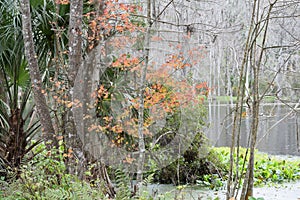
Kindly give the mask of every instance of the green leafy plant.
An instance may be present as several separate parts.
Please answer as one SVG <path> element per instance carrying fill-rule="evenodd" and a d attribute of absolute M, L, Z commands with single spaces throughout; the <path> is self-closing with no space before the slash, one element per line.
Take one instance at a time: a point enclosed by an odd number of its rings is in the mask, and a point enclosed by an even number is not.
<path fill-rule="evenodd" d="M 202 177 L 203 180 L 197 180 L 196 182 L 197 184 L 203 186 L 211 188 L 209 189 L 217 190 L 222 189 L 224 185 L 224 181 L 220 178 L 218 174 L 207 174 Z"/>
<path fill-rule="evenodd" d="M 19 174 L 18 173 L 19 168 L 25 159 L 30 160 L 30 157 L 26 156 L 39 142 L 39 140 L 32 144 L 31 140 L 35 135 L 40 126 L 34 115 L 33 103 L 30 99 L 31 93 L 28 70 L 26 68 L 27 64 L 23 56 L 23 47 L 20 17 L 18 12 L 12 1 L 7 0 L 0 3 L 1 19 L 0 38 L 0 80 L 1 87 L 0 92 L 0 171 L 1 169 L 0 176 L 3 176 L 7 179 Z"/>
<path fill-rule="evenodd" d="M 264 200 L 264 198 L 260 197 L 257 198 L 253 197 L 249 197 L 249 200 Z"/>
<path fill-rule="evenodd" d="M 99 199 L 106 199 L 105 195 L 102 192 L 102 188 L 96 187 L 92 187 L 89 183 L 79 179 L 75 176 L 66 173 L 66 167 L 64 161 L 65 156 L 64 151 L 64 147 L 61 142 L 59 150 L 55 149 L 49 152 L 45 150 L 45 144 L 41 143 L 33 149 L 33 153 L 39 153 L 30 161 L 22 166 L 21 171 L 20 178 L 9 184 L 2 182 L 0 186 L 4 189 L 0 197 L 2 199 L 8 200 L 13 199 L 84 199 L 90 200 Z"/>
<path fill-rule="evenodd" d="M 260 185 L 270 183 L 281 183 L 287 181 L 294 181 L 300 179 L 300 171 L 299 167 L 300 163 L 299 161 L 293 161 L 275 157 L 276 156 L 271 156 L 261 152 L 256 151 L 256 160 L 254 168 L 254 175 L 255 185 Z M 221 147 L 219 148 L 215 148 L 211 150 L 213 157 L 219 162 L 214 162 L 225 176 L 228 170 L 229 152 L 229 148 Z M 239 158 L 239 166 L 243 165 L 244 160 L 246 153 L 246 149 L 241 147 Z M 242 174 L 242 170 L 240 166 L 239 173 Z M 248 158 L 246 158 L 245 167 L 247 164 Z M 234 156 L 236 160 L 236 155 L 234 155 Z"/>
<path fill-rule="evenodd" d="M 130 185 L 129 178 L 126 173 L 122 169 L 118 168 L 117 170 L 116 168 L 115 175 L 117 192 L 116 197 L 117 200 L 130 199 L 132 195 L 130 189 Z"/>

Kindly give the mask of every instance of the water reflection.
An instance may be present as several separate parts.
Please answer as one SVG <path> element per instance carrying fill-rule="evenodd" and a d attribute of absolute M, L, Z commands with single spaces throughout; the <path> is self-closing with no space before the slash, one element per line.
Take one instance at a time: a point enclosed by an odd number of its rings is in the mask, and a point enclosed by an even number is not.
<path fill-rule="evenodd" d="M 299 147 L 300 143 L 300 113 L 295 111 L 283 104 L 277 104 L 262 104 L 260 110 L 260 122 L 259 127 L 257 148 L 261 151 L 273 154 L 296 155 L 300 155 L 300 151 Z M 213 146 L 231 146 L 231 134 L 233 122 L 233 114 L 232 112 L 234 105 L 218 102 L 218 101 L 208 103 L 208 122 L 210 125 L 206 133 L 207 137 L 210 139 Z M 245 115 L 242 120 L 241 125 L 241 130 L 240 145 L 244 147 L 248 147 L 248 139 L 251 126 L 251 114 L 249 110 L 245 110 Z"/>

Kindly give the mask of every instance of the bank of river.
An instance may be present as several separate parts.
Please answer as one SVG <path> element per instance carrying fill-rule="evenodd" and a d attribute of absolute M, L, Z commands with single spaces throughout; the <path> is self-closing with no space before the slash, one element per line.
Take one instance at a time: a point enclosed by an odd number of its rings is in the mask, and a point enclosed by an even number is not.
<path fill-rule="evenodd" d="M 210 190 L 206 188 L 195 187 L 195 186 L 191 187 L 187 187 L 180 190 L 176 187 L 172 185 L 160 184 L 153 184 L 148 186 L 149 192 L 156 195 L 155 196 L 157 200 L 161 193 L 166 198 L 160 198 L 163 199 L 170 200 L 175 198 L 185 200 L 216 200 L 214 199 L 222 200 L 226 200 L 226 191 L 225 189 L 217 191 Z M 266 200 L 300 200 L 300 181 L 294 182 L 279 184 L 275 184 L 272 186 L 268 186 L 258 187 L 254 188 L 254 197 L 259 198 L 257 197 L 262 197 Z"/>

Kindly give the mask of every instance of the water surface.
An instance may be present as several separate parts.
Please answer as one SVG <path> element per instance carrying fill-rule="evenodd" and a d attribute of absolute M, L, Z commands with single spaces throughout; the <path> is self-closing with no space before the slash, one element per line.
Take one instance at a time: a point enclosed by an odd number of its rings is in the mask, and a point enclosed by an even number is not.
<path fill-rule="evenodd" d="M 300 110 L 294 110 L 283 104 L 272 103 L 270 104 L 262 104 L 260 110 L 260 118 L 257 147 L 260 151 L 277 155 L 300 155 Z M 208 119 L 209 127 L 206 131 L 206 135 L 210 140 L 212 145 L 217 147 L 224 146 L 231 146 L 231 136 L 233 117 L 232 111 L 234 107 L 234 105 L 219 102 L 215 101 L 208 104 Z M 242 120 L 241 127 L 241 133 L 240 142 L 241 146 L 246 147 L 248 146 L 248 140 L 251 127 L 251 110 L 245 109 L 245 115 Z M 289 106 L 294 107 L 294 104 Z"/>

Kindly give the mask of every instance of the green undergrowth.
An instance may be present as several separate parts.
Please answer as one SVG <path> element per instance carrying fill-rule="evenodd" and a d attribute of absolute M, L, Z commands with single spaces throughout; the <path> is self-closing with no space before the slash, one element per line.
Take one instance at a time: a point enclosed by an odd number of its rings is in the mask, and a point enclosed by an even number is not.
<path fill-rule="evenodd" d="M 8 200 L 13 199 L 23 200 L 28 199 L 107 199 L 103 193 L 104 188 L 101 182 L 94 184 L 96 187 L 85 181 L 80 180 L 75 176 L 66 173 L 66 168 L 64 161 L 63 149 L 59 149 L 59 152 L 55 154 L 54 152 L 50 155 L 48 151 L 43 151 L 39 154 L 29 163 L 23 166 L 19 179 L 8 183 L 0 179 L 0 199 Z M 256 186 L 262 186 L 266 184 L 276 184 L 291 181 L 300 180 L 300 160 L 268 155 L 257 151 L 255 155 L 255 169 L 254 177 Z M 209 173 L 197 178 L 196 183 L 201 186 L 206 186 L 213 190 L 224 189 L 228 174 L 230 159 L 230 148 L 220 147 L 222 148 L 212 148 L 202 162 L 195 162 L 195 164 L 200 164 L 205 162 Z M 133 199 L 131 191 L 128 186 L 130 181 L 128 175 L 120 169 L 116 171 L 116 190 L 117 192 L 116 199 Z M 147 190 L 143 190 L 139 196 L 135 196 L 135 199 L 154 199 Z M 242 166 L 246 155 L 246 149 L 241 147 L 239 157 L 239 167 Z M 144 177 L 147 183 L 151 184 L 153 180 L 153 174 Z M 159 196 L 163 199 L 168 199 L 167 196 L 172 194 L 166 194 Z M 177 186 L 177 190 L 184 190 L 184 186 Z M 240 167 L 240 175 L 246 171 Z M 40 149 L 35 149 L 35 151 L 40 151 Z M 237 159 L 236 155 L 233 156 Z"/>
<path fill-rule="evenodd" d="M 39 144 L 32 152 L 38 154 L 29 162 L 23 165 L 20 170 L 19 178 L 6 181 L 2 178 L 0 181 L 0 200 L 38 200 L 43 199 L 47 200 L 54 199 L 70 199 L 74 200 L 79 199 L 91 200 L 98 199 L 105 199 L 105 196 L 99 188 L 92 187 L 88 182 L 79 180 L 77 176 L 66 173 L 66 166 L 63 159 L 65 159 L 63 146 L 56 150 L 47 151 L 44 144 Z"/>
<path fill-rule="evenodd" d="M 256 186 L 261 186 L 266 184 L 275 183 L 280 183 L 292 181 L 300 180 L 300 160 L 294 159 L 288 159 L 288 157 L 282 157 L 269 155 L 258 151 L 256 151 L 255 155 L 254 178 Z M 218 148 L 213 148 L 211 152 L 211 156 L 217 158 L 215 159 L 219 161 L 216 164 L 224 175 L 223 179 L 226 178 L 227 172 L 229 171 L 230 155 L 230 149 L 227 147 L 220 147 Z M 239 173 L 245 173 L 245 168 L 242 172 L 243 161 L 244 162 L 246 154 L 246 148 L 240 148 L 239 158 Z M 247 163 L 249 156 L 249 152 L 247 155 L 245 167 L 247 167 Z M 236 153 L 234 154 L 235 162 L 237 159 Z M 234 167 L 234 173 L 236 170 Z"/>

